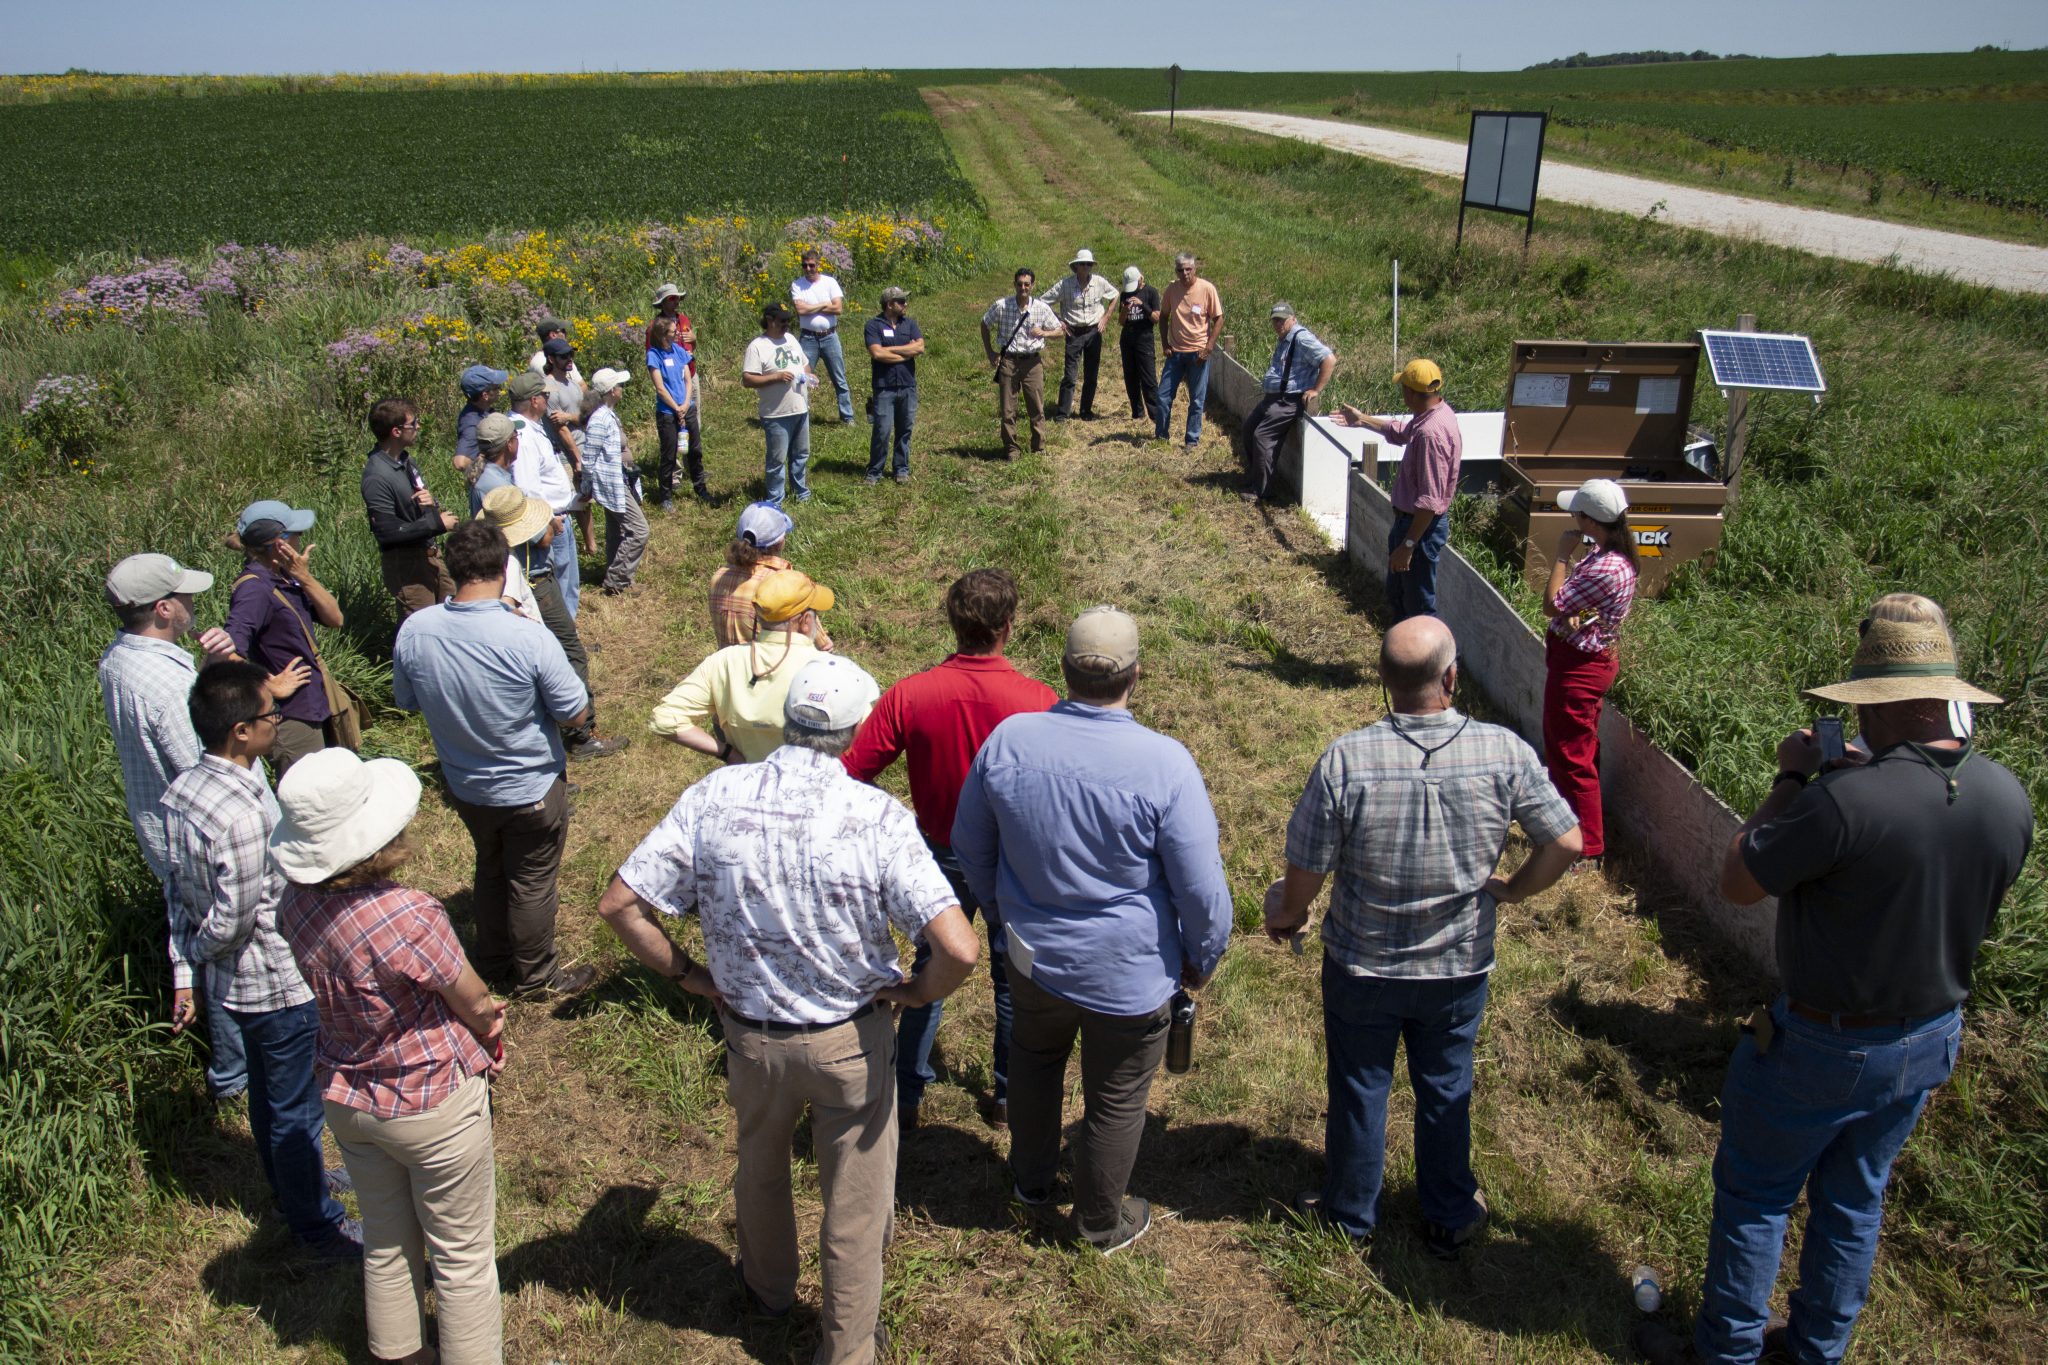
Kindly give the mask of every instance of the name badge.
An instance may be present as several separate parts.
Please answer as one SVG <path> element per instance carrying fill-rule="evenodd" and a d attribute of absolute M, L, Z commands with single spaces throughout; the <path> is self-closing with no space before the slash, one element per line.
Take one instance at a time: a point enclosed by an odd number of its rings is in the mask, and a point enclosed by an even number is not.
<path fill-rule="evenodd" d="M 892 338 L 896 335 L 893 328 L 884 327 L 880 332 L 881 336 L 888 338 Z"/>

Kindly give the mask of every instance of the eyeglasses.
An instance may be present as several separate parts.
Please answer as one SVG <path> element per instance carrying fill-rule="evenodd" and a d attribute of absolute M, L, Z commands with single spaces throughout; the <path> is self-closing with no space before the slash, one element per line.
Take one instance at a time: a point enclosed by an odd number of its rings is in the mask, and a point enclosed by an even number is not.
<path fill-rule="evenodd" d="M 417 417 L 402 424 L 398 429 L 402 431 L 419 429 L 421 424 Z"/>
<path fill-rule="evenodd" d="M 274 726 L 280 723 L 283 718 L 282 706 L 274 704 L 270 710 L 257 714 L 244 723 L 253 724 L 266 721 Z"/>

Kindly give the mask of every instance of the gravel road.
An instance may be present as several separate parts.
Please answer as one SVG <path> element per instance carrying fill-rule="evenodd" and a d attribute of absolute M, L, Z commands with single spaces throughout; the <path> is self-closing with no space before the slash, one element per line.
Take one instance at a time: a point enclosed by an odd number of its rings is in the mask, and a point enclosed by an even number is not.
<path fill-rule="evenodd" d="M 2015 292 L 2048 293 L 2048 248 L 2021 245 L 1715 192 L 1548 161 L 1540 170 L 1539 198 L 1640 216 L 1662 201 L 1657 220 L 1728 236 L 1750 238 L 1812 253 L 1873 264 L 1888 264 Z M 1231 110 L 1184 110 L 1177 115 L 1318 143 L 1331 149 L 1387 161 L 1436 174 L 1462 178 L 1465 155 L 1464 143 L 1350 123 L 1255 111 Z"/>

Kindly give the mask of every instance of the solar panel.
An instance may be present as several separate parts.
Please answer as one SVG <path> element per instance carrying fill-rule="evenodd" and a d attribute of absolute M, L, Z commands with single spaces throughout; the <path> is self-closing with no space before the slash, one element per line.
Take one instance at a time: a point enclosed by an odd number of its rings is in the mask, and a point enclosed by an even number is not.
<path fill-rule="evenodd" d="M 1704 330 L 1700 332 L 1716 386 L 1723 388 L 1790 391 L 1817 394 L 1827 391 L 1809 338 L 1803 335 Z"/>

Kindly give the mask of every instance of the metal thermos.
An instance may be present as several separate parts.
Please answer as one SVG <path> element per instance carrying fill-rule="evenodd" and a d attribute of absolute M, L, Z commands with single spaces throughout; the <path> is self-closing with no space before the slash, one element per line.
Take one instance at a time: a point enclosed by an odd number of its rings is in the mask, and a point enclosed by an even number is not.
<path fill-rule="evenodd" d="M 1184 990 L 1176 990 L 1170 1003 L 1170 1023 L 1166 1049 L 1165 1064 L 1167 1070 L 1176 1074 L 1186 1073 L 1191 1068 L 1193 1035 L 1196 1012 L 1196 1003 L 1193 997 Z"/>

